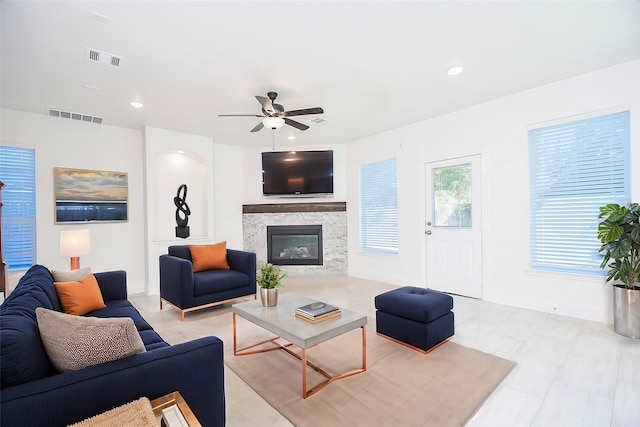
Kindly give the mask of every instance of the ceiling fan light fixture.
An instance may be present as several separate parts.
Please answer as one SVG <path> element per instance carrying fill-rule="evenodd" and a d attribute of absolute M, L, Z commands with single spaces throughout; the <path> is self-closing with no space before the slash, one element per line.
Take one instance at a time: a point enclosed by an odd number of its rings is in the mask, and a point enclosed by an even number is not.
<path fill-rule="evenodd" d="M 279 129 L 283 126 L 285 122 L 283 118 L 277 117 L 268 117 L 264 119 L 263 118 L 262 122 L 264 126 L 273 130 Z"/>

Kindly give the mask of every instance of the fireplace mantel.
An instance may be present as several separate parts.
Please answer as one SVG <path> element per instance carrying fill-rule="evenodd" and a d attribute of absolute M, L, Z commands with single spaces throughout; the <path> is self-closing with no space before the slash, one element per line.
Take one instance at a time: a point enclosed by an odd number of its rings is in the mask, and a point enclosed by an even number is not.
<path fill-rule="evenodd" d="M 257 204 L 243 205 L 243 214 L 277 213 L 311 212 L 342 212 L 346 211 L 346 202 L 316 202 L 314 203 L 288 203 L 266 204 Z"/>

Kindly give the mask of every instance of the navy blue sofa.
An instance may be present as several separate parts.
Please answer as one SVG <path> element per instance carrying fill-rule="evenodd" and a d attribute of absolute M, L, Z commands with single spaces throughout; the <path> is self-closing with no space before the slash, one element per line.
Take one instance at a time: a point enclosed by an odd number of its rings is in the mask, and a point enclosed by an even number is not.
<path fill-rule="evenodd" d="M 37 264 L 29 270 L 0 307 L 0 360 L 1 380 L 0 401 L 0 426 L 66 426 L 145 396 L 151 400 L 175 391 L 180 392 L 202 425 L 221 427 L 225 425 L 225 413 L 223 343 L 219 338 L 211 336 L 172 346 L 164 342 L 127 299 L 126 273 L 122 271 L 95 273 L 106 307 L 86 315 L 100 317 L 129 317 L 133 319 L 147 351 L 127 358 L 64 373 L 57 373 L 50 362 L 40 338 L 35 312 L 37 306 L 62 312 L 50 270 Z"/>
<path fill-rule="evenodd" d="M 226 303 L 239 298 L 256 298 L 256 256 L 255 252 L 227 249 L 227 259 L 230 269 L 226 270 L 210 270 L 193 273 L 192 259 L 189 245 L 175 245 L 168 248 L 168 254 L 160 255 L 159 260 L 160 286 L 160 306 L 161 310 L 163 300 L 175 306 L 181 313 L 181 320 L 184 320 L 185 313 L 191 311 Z"/>

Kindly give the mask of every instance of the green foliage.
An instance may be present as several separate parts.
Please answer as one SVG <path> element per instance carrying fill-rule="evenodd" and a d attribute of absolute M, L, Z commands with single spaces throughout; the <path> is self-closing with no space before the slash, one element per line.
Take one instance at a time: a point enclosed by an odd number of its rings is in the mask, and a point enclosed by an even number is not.
<path fill-rule="evenodd" d="M 600 251 L 603 256 L 601 268 L 609 267 L 607 281 L 618 280 L 624 283 L 627 288 L 632 289 L 640 283 L 640 205 L 633 203 L 626 206 L 621 206 L 617 204 L 609 204 L 600 208 L 600 215 L 601 221 L 598 227 L 598 238 L 602 244 Z"/>
<path fill-rule="evenodd" d="M 265 288 L 275 288 L 285 286 L 281 283 L 285 275 L 279 268 L 270 263 L 268 263 L 260 267 L 258 271 L 256 279 L 258 286 Z"/>

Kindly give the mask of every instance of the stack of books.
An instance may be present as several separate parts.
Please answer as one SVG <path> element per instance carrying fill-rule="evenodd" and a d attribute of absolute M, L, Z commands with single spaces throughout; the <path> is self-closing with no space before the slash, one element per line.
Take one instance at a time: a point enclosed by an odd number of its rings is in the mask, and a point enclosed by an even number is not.
<path fill-rule="evenodd" d="M 339 316 L 341 313 L 340 309 L 334 306 L 321 302 L 316 302 L 299 307 L 295 309 L 295 316 L 310 323 L 316 323 L 334 317 Z"/>

